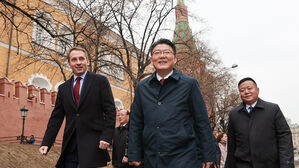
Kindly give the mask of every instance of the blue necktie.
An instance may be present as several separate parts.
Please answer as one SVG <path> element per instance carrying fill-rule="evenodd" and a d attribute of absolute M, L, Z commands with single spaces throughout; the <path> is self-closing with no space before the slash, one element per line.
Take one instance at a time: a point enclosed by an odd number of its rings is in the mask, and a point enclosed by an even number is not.
<path fill-rule="evenodd" d="M 251 112 L 253 108 L 251 105 L 248 109 L 248 113 L 252 113 Z"/>

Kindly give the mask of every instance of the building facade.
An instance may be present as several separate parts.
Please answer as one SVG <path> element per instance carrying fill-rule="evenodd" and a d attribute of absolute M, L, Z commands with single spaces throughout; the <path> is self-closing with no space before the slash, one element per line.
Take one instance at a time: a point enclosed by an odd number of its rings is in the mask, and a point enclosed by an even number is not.
<path fill-rule="evenodd" d="M 70 69 L 67 65 L 66 53 L 68 49 L 75 45 L 75 42 L 82 41 L 82 44 L 88 48 L 90 52 L 98 52 L 101 57 L 95 58 L 90 53 L 89 57 L 94 63 L 90 66 L 90 70 L 94 69 L 95 63 L 100 67 L 98 73 L 107 77 L 110 83 L 115 100 L 116 107 L 119 109 L 129 109 L 134 95 L 133 88 L 128 75 L 121 68 L 112 68 L 101 64 L 104 62 L 109 62 L 115 65 L 122 63 L 106 46 L 110 46 L 117 47 L 118 35 L 109 29 L 102 30 L 104 35 L 100 38 L 100 44 L 103 46 L 99 52 L 90 41 L 92 40 L 87 41 L 85 36 L 77 32 L 78 37 L 74 37 L 75 28 L 85 30 L 90 33 L 91 39 L 99 38 L 91 32 L 96 31 L 89 27 L 90 23 L 90 17 L 88 13 L 82 11 L 73 4 L 66 4 L 64 0 L 58 1 L 53 0 L 33 1 L 20 0 L 16 2 L 16 6 L 20 6 L 27 7 L 25 12 L 32 15 L 39 22 L 35 22 L 19 11 L 7 12 L 7 16 L 13 23 L 9 22 L 2 17 L 0 19 L 0 30 L 1 34 L 0 43 L 0 75 L 1 79 L 0 100 L 0 122 L 1 124 L 0 137 L 20 135 L 22 119 L 20 116 L 20 108 L 26 106 L 29 110 L 25 126 L 25 134 L 29 135 L 33 134 L 39 137 L 43 136 L 47 123 L 55 102 L 58 86 L 71 77 L 72 73 Z M 134 55 L 132 57 L 132 67 L 137 66 Z M 81 17 L 77 24 L 70 21 Z M 7 6 L 1 6 L 1 11 L 5 12 Z M 62 139 L 62 135 L 60 132 L 57 139 Z M 72 17 L 71 9 L 76 11 Z M 11 126 L 16 123 L 15 127 Z M 97 61 L 93 60 L 100 59 Z"/>

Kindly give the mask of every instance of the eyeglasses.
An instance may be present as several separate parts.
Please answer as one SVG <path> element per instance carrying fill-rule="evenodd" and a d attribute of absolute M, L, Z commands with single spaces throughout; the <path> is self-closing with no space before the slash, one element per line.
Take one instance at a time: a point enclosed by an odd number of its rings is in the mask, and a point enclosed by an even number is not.
<path fill-rule="evenodd" d="M 155 50 L 157 51 L 153 51 L 153 55 L 155 56 L 159 56 L 163 54 L 163 55 L 168 56 L 172 54 L 173 52 L 169 50 L 165 50 L 161 51 L 162 50 Z"/>

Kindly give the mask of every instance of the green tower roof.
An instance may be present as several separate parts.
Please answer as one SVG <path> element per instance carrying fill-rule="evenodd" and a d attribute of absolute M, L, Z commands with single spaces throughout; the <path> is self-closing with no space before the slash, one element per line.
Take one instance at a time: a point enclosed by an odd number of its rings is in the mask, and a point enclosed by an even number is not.
<path fill-rule="evenodd" d="M 189 26 L 188 19 L 188 15 L 187 6 L 185 5 L 183 0 L 179 0 L 177 1 L 176 12 L 176 24 L 174 32 L 174 36 L 173 41 L 176 42 L 180 42 L 184 41 L 185 42 L 191 39 L 192 37 L 192 31 Z"/>
<path fill-rule="evenodd" d="M 178 0 L 177 3 L 177 5 L 184 5 L 184 0 Z"/>

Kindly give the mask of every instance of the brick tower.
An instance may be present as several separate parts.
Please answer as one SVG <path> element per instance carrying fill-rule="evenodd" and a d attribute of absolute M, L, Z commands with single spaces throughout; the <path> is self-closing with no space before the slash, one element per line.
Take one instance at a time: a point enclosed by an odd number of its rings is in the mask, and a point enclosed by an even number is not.
<path fill-rule="evenodd" d="M 176 65 L 176 68 L 180 71 L 184 73 L 194 77 L 198 79 L 198 75 L 199 75 L 202 69 L 204 69 L 204 65 L 200 60 L 201 54 L 198 50 L 195 43 L 192 32 L 191 28 L 189 27 L 187 6 L 185 5 L 183 0 L 178 0 L 177 5 L 175 9 L 176 19 L 176 23 L 174 32 L 173 41 L 175 44 L 177 49 L 177 53 L 178 61 Z"/>

